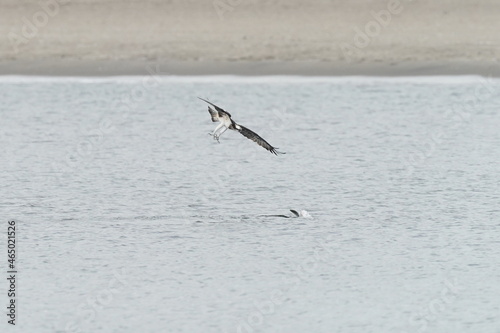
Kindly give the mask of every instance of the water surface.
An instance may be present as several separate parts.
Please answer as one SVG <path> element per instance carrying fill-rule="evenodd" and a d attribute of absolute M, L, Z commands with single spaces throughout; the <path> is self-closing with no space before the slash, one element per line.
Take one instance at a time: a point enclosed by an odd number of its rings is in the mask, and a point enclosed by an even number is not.
<path fill-rule="evenodd" d="M 500 81 L 473 77 L 399 78 L 274 78 L 204 77 L 40 78 L 6 77 L 0 79 L 2 201 L 2 218 L 18 220 L 19 278 L 19 330 L 25 332 L 470 332 L 498 332 L 500 325 L 500 223 L 499 219 Z M 197 96 L 209 99 L 232 113 L 234 120 L 255 131 L 286 154 L 276 157 L 234 131 L 225 132 L 219 145 L 206 134 L 217 125 L 211 122 L 206 105 Z M 289 209 L 307 209 L 313 219 L 286 219 L 264 215 L 287 214 Z"/>

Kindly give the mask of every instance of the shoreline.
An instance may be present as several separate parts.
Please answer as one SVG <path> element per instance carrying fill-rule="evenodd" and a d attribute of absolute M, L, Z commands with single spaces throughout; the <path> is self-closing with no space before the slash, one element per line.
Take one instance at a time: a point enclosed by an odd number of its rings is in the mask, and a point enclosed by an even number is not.
<path fill-rule="evenodd" d="M 230 62 L 195 62 L 126 60 L 128 61 L 104 61 L 52 60 L 18 61 L 0 61 L 0 76 L 74 76 L 89 77 L 158 75 L 195 76 L 229 75 L 248 76 L 274 76 L 278 75 L 303 76 L 395 76 L 451 76 L 474 75 L 489 77 L 500 77 L 500 62 L 468 61 L 429 61 L 402 63 L 359 63 L 331 62 L 290 62 L 278 61 L 244 62 L 240 61 Z"/>

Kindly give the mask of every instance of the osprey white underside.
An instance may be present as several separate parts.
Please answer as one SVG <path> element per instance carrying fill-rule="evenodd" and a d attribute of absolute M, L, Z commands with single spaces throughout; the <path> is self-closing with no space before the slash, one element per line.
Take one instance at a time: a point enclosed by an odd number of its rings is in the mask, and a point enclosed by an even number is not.
<path fill-rule="evenodd" d="M 219 122 L 220 122 L 218 126 L 214 129 L 213 134 L 214 136 L 219 137 L 230 127 L 232 123 L 231 119 L 227 116 L 222 116 L 224 117 L 218 117 Z M 238 130 L 242 129 L 241 128 L 238 124 L 235 124 L 235 128 Z"/>

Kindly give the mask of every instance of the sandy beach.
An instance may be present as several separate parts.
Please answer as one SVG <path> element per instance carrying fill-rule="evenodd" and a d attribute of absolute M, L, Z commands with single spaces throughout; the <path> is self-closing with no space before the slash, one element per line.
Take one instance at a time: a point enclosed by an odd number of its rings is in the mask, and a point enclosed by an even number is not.
<path fill-rule="evenodd" d="M 493 0 L 478 0 L 469 2 L 416 0 L 354 0 L 350 1 L 330 0 L 303 1 L 299 0 L 183 0 L 160 1 L 110 0 L 4 0 L 0 6 L 0 74 L 71 75 L 121 75 L 148 74 L 148 68 L 156 68 L 164 74 L 238 74 L 245 75 L 286 74 L 309 75 L 434 75 L 461 74 L 500 75 L 500 2 Z"/>

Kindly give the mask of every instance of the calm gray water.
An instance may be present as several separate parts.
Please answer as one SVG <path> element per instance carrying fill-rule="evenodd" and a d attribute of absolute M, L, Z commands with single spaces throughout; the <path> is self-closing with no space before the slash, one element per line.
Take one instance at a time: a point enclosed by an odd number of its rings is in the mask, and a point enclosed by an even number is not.
<path fill-rule="evenodd" d="M 2 230 L 7 230 L 7 218 L 18 222 L 19 278 L 18 332 L 489 332 L 500 333 L 500 114 L 500 81 L 474 77 L 400 78 L 279 78 L 197 77 L 131 78 L 37 78 L 7 77 L 0 78 Z M 225 132 L 219 145 L 207 133 L 215 128 L 204 103 L 195 97 L 205 97 L 232 113 L 233 119 L 255 131 L 286 154 L 276 157 L 234 131 Z M 264 215 L 287 214 L 289 209 L 306 209 L 314 218 L 288 219 Z M 9 301 L 2 290 L 2 307 Z"/>

